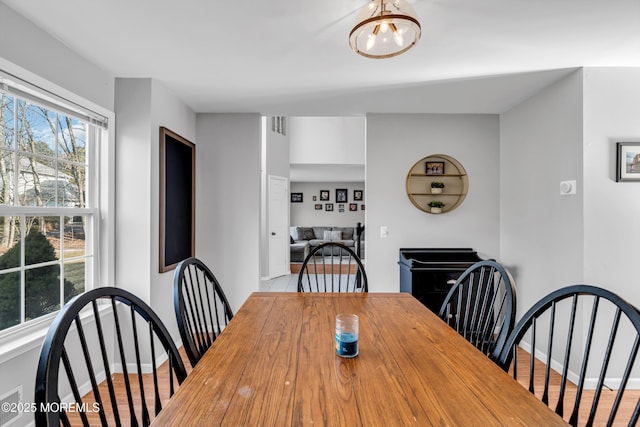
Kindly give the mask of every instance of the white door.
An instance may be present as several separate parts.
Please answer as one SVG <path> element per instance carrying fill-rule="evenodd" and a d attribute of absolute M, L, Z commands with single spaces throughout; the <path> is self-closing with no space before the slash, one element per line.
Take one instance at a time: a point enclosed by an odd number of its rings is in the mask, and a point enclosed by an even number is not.
<path fill-rule="evenodd" d="M 269 245 L 269 277 L 275 277 L 289 274 L 289 256 L 290 258 L 288 215 L 289 208 L 288 191 L 288 179 L 283 177 L 269 175 L 268 180 L 268 223 Z"/>

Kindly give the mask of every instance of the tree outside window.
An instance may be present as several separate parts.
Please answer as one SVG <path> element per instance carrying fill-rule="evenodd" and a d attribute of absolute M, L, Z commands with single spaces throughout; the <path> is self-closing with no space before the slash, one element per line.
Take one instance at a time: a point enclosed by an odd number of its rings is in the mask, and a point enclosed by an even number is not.
<path fill-rule="evenodd" d="M 72 297 L 84 291 L 91 268 L 93 256 L 92 244 L 87 245 L 87 238 L 94 215 L 87 202 L 89 167 L 91 124 L 9 94 L 0 94 L 0 331 L 58 310 Z"/>

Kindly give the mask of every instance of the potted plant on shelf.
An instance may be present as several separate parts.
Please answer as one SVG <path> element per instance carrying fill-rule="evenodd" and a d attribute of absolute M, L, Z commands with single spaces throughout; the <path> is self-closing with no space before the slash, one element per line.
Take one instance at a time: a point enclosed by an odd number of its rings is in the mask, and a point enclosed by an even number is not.
<path fill-rule="evenodd" d="M 444 186 L 445 186 L 443 182 L 434 181 L 432 182 L 431 183 L 431 193 L 434 194 L 438 194 L 442 193 Z"/>
<path fill-rule="evenodd" d="M 435 200 L 428 202 L 428 206 L 430 207 L 430 213 L 436 214 L 442 212 L 442 208 L 446 205 L 441 201 Z"/>

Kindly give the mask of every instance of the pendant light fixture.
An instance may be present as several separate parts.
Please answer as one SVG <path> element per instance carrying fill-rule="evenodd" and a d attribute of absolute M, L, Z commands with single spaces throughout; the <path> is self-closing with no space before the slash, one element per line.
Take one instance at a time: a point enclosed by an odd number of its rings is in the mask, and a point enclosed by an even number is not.
<path fill-rule="evenodd" d="M 402 54 L 415 45 L 421 36 L 421 27 L 410 4 L 405 0 L 372 0 L 358 12 L 356 24 L 351 31 L 349 38 L 351 48 L 357 53 L 368 58 L 388 58 Z"/>

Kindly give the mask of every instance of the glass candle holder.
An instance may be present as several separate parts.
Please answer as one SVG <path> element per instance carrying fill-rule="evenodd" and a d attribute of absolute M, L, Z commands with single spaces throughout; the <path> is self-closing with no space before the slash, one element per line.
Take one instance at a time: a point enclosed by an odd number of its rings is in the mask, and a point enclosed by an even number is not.
<path fill-rule="evenodd" d="M 353 314 L 339 314 L 336 316 L 335 337 L 336 354 L 341 357 L 345 357 L 349 358 L 357 356 L 359 352 L 358 340 L 359 332 L 359 319 L 357 315 Z"/>

